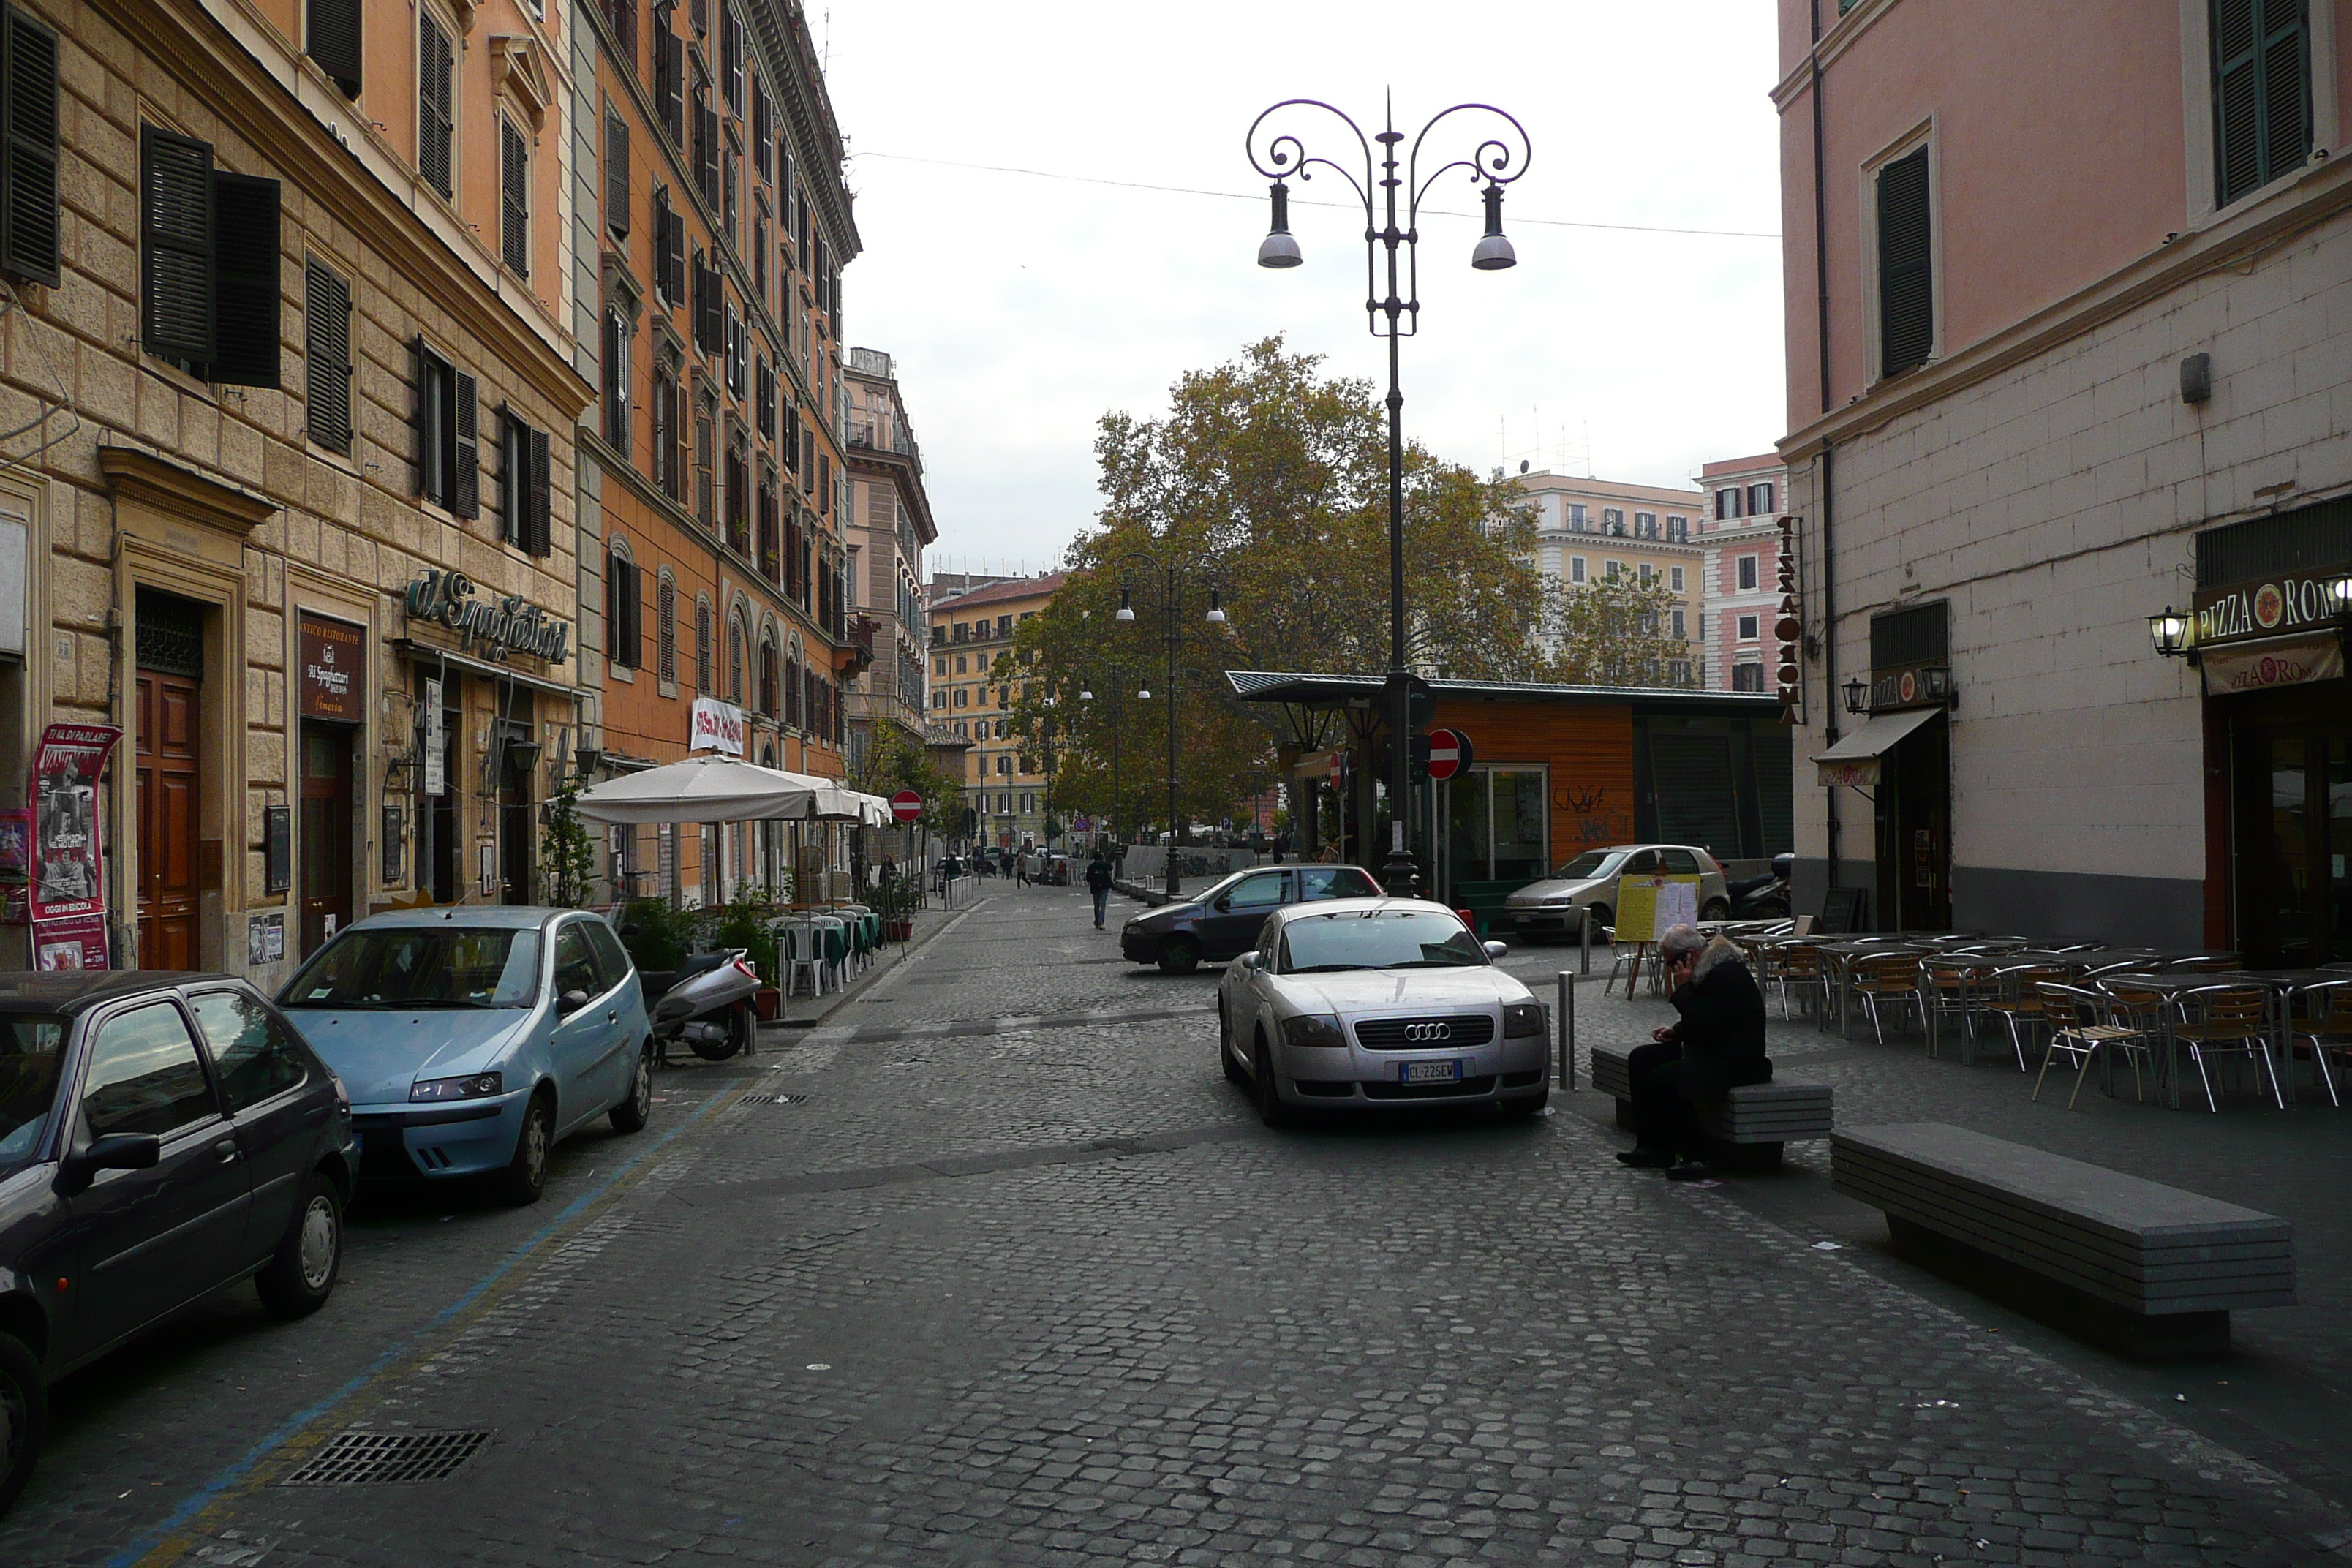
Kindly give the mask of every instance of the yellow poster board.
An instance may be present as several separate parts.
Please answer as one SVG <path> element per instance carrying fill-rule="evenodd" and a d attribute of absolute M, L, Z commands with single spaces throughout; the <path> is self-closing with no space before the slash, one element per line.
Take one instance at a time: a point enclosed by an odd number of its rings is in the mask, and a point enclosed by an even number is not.
<path fill-rule="evenodd" d="M 1615 929 L 1618 942 L 1653 942 L 1675 923 L 1696 923 L 1700 878 L 1695 875 L 1621 876 L 1618 890 Z"/>

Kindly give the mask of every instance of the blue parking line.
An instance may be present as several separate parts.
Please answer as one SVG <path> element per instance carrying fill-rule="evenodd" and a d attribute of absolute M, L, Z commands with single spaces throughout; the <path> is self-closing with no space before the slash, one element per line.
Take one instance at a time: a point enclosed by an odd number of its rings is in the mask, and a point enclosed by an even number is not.
<path fill-rule="evenodd" d="M 388 1347 L 362 1371 L 329 1394 L 294 1414 L 185 1499 L 162 1521 L 106 1561 L 104 1568 L 132 1568 L 221 1495 L 247 1477 L 271 1454 L 362 1388 L 433 1331 L 453 1320 L 525 1260 L 541 1245 L 581 1214 L 632 1170 L 660 1151 L 730 1097 L 724 1092 L 713 1096 L 668 1131 L 620 1165 L 507 1255 L 498 1265 L 434 1315 L 424 1327 Z"/>

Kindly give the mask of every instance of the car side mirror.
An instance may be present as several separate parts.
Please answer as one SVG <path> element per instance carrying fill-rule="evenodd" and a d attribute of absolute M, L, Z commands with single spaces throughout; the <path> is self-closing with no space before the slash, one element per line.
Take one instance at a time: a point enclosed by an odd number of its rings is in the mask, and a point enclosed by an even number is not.
<path fill-rule="evenodd" d="M 1499 960 L 1506 956 L 1509 951 L 1507 943 L 1500 941 L 1487 941 L 1482 945 L 1489 961 Z"/>
<path fill-rule="evenodd" d="M 568 1016 L 584 1007 L 589 1000 L 589 994 L 583 990 L 574 989 L 562 993 L 558 1000 L 558 1012 L 560 1016 Z"/>
<path fill-rule="evenodd" d="M 61 1191 L 72 1194 L 88 1188 L 97 1173 L 106 1170 L 141 1170 L 155 1168 L 160 1159 L 161 1139 L 154 1134 L 111 1134 L 99 1138 L 79 1152 L 68 1152 L 62 1163 L 58 1185 Z"/>
<path fill-rule="evenodd" d="M 1213 903 L 1212 907 L 1215 911 L 1220 913 L 1228 912 L 1231 908 L 1231 901 L 1229 896 L 1220 896 Z"/>
<path fill-rule="evenodd" d="M 1261 966 L 1261 956 L 1256 951 L 1251 951 L 1241 954 L 1236 961 L 1240 968 L 1245 973 L 1256 973 Z"/>

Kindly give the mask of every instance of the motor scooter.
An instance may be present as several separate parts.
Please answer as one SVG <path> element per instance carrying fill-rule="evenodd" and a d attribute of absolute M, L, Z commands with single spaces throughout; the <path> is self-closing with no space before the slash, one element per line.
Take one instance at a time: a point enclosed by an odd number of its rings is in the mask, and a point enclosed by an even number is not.
<path fill-rule="evenodd" d="M 749 959 L 749 949 L 731 949 L 697 955 L 683 962 L 670 986 L 652 1006 L 650 1019 L 660 1065 L 667 1065 L 668 1045 L 680 1041 L 704 1060 L 718 1061 L 755 1049 L 756 1027 L 752 998 L 761 981 Z"/>
<path fill-rule="evenodd" d="M 1772 858 L 1772 870 L 1767 875 L 1733 884 L 1727 889 L 1733 906 L 1733 918 L 1742 920 L 1785 918 L 1790 912 L 1790 876 L 1793 867 L 1793 855 L 1786 852 Z"/>

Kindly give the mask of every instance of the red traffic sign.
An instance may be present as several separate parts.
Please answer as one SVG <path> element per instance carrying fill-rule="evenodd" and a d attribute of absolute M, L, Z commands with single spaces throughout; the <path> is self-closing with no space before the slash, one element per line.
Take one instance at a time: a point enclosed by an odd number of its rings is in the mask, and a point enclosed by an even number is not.
<path fill-rule="evenodd" d="M 904 789 L 892 795 L 891 804 L 894 818 L 902 823 L 914 822 L 920 815 L 923 804 L 921 795 L 913 789 Z"/>
<path fill-rule="evenodd" d="M 1453 729 L 1435 729 L 1428 732 L 1428 775 L 1434 780 L 1447 780 L 1467 772 L 1475 760 L 1474 747 L 1466 734 Z"/>

